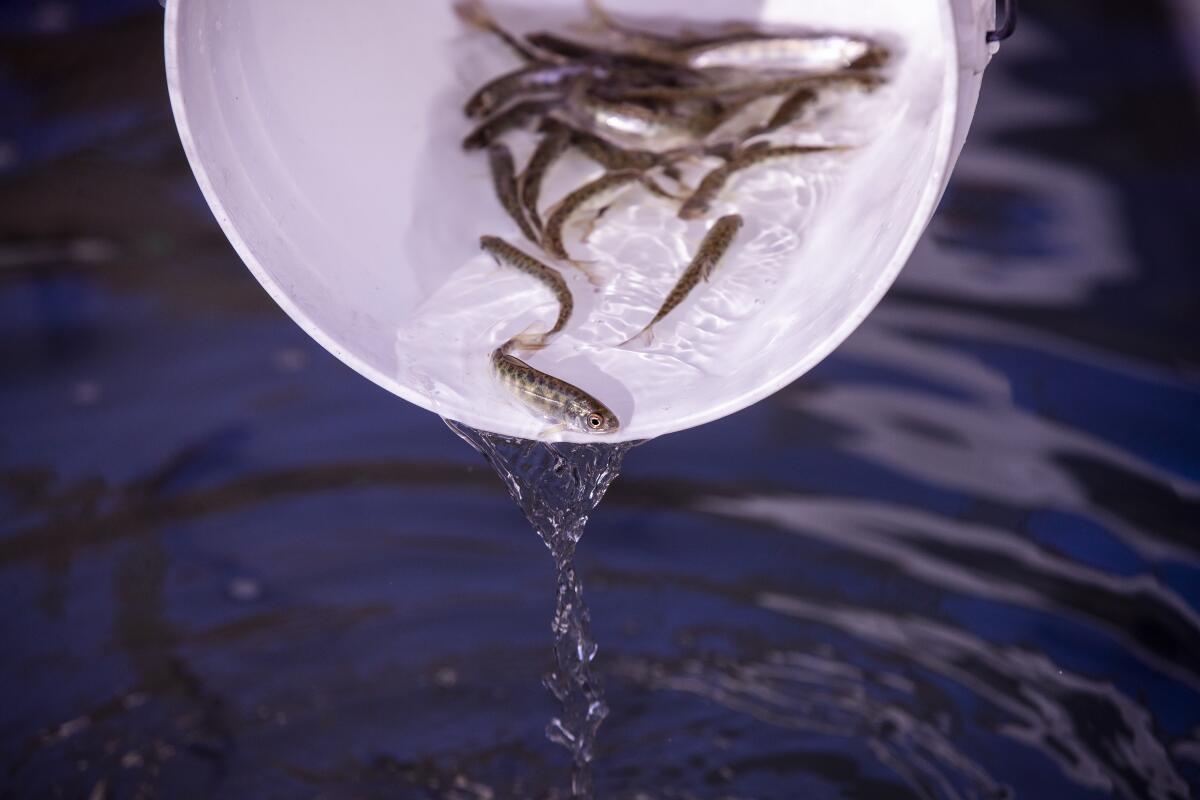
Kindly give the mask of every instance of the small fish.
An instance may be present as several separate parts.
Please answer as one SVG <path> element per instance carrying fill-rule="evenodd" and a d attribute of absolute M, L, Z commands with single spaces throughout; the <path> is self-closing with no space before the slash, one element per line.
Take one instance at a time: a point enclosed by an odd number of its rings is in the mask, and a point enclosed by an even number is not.
<path fill-rule="evenodd" d="M 669 54 L 655 55 L 650 53 L 621 51 L 595 44 L 566 38 L 550 32 L 541 31 L 529 34 L 525 39 L 529 44 L 541 51 L 552 53 L 556 58 L 573 61 L 586 61 L 591 63 L 631 69 L 668 67 L 673 69 L 692 71 L 687 67 L 680 63 L 680 59 Z"/>
<path fill-rule="evenodd" d="M 489 149 L 489 160 L 496 194 L 502 206 L 527 238 L 536 245 L 539 241 L 539 236 L 526 218 L 519 197 L 513 155 L 507 146 L 501 143 L 493 143 Z"/>
<path fill-rule="evenodd" d="M 729 68 L 761 70 L 811 71 L 824 71 L 848 68 L 868 55 L 883 50 L 880 46 L 866 39 L 838 34 L 814 34 L 795 36 L 767 36 L 738 39 L 695 47 L 683 52 L 683 63 L 698 69 Z"/>
<path fill-rule="evenodd" d="M 866 53 L 852 62 L 850 66 L 853 69 L 879 69 L 887 66 L 892 61 L 892 52 L 883 46 L 878 44 L 872 44 Z"/>
<path fill-rule="evenodd" d="M 616 432 L 621 427 L 616 415 L 598 400 L 583 390 L 533 367 L 510 353 L 511 341 L 492 352 L 491 359 L 494 371 L 502 383 L 525 404 L 555 423 L 554 429 L 568 429 L 591 434 L 602 434 Z"/>
<path fill-rule="evenodd" d="M 606 100 L 591 92 L 586 81 L 579 81 L 567 96 L 565 109 L 571 120 L 583 128 L 621 146 L 658 152 L 663 152 L 685 148 L 712 130 L 719 121 L 719 109 L 706 105 L 694 109 L 666 112 L 653 109 L 638 103 Z"/>
<path fill-rule="evenodd" d="M 624 346 L 637 339 L 650 339 L 652 327 L 666 316 L 685 300 L 701 279 L 708 281 L 710 277 L 733 242 L 743 225 L 743 218 L 738 214 L 721 217 L 706 234 L 695 256 L 668 295 L 665 301 L 651 322 L 620 346 Z"/>
<path fill-rule="evenodd" d="M 645 172 L 656 167 L 662 169 L 665 175 L 678 183 L 682 181 L 682 175 L 674 162 L 690 154 L 685 152 L 675 153 L 654 153 L 646 150 L 628 149 L 617 146 L 591 133 L 577 129 L 571 129 L 572 145 L 588 158 L 609 171 L 616 171 L 633 169 Z"/>
<path fill-rule="evenodd" d="M 884 83 L 883 77 L 876 73 L 853 71 L 841 73 L 803 83 L 797 84 L 797 88 L 785 97 L 767 122 L 748 132 L 745 137 L 747 139 L 773 132 L 790 124 L 798 119 L 816 102 L 820 95 L 820 91 L 841 86 L 856 86 L 871 91 Z"/>
<path fill-rule="evenodd" d="M 510 130 L 526 125 L 534 118 L 547 112 L 555 106 L 555 101 L 544 101 L 526 100 L 512 105 L 486 119 L 465 138 L 462 145 L 465 150 L 480 149 L 489 145 L 497 138 Z"/>
<path fill-rule="evenodd" d="M 655 164 L 655 155 L 646 151 L 623 149 L 589 132 L 578 129 L 572 129 L 572 143 L 584 156 L 610 171 L 634 169 L 645 170 L 652 168 Z"/>
<path fill-rule="evenodd" d="M 609 99 L 646 101 L 651 100 L 673 102 L 688 100 L 715 99 L 726 98 L 734 101 L 790 93 L 806 88 L 813 90 L 841 83 L 854 83 L 870 86 L 881 84 L 882 79 L 877 73 L 867 70 L 847 69 L 827 74 L 798 76 L 792 75 L 720 81 L 690 86 L 650 86 L 644 87 L 617 85 L 613 86 L 603 85 L 600 90 L 603 96 Z"/>
<path fill-rule="evenodd" d="M 486 83 L 471 96 L 464 107 L 465 114 L 469 117 L 476 118 L 493 112 L 518 96 L 558 91 L 578 76 L 589 70 L 584 64 L 533 64 L 505 74 Z"/>
<path fill-rule="evenodd" d="M 742 170 L 769 161 L 784 158 L 796 157 L 821 152 L 839 151 L 849 149 L 843 146 L 771 146 L 766 142 L 759 142 L 736 153 L 724 164 L 710 171 L 702 180 L 694 192 L 681 206 L 678 216 L 682 219 L 693 219 L 704 215 L 733 175 Z"/>
<path fill-rule="evenodd" d="M 585 0 L 592 26 L 611 35 L 620 41 L 624 47 L 636 52 L 660 53 L 661 51 L 676 52 L 705 45 L 710 45 L 749 38 L 759 38 L 764 35 L 746 23 L 736 22 L 725 23 L 711 33 L 703 34 L 686 30 L 674 35 L 656 33 L 624 24 L 617 20 L 603 8 L 599 0 Z"/>
<path fill-rule="evenodd" d="M 510 340 L 510 344 L 521 349 L 534 350 L 543 348 L 547 345 L 549 338 L 561 331 L 565 327 L 573 312 L 574 306 L 573 298 L 565 280 L 559 272 L 498 237 L 492 236 L 483 236 L 480 240 L 481 249 L 490 254 L 498 263 L 510 266 L 535 278 L 551 290 L 559 304 L 559 314 L 553 326 L 547 332 L 535 334 L 523 334 Z"/>
<path fill-rule="evenodd" d="M 758 135 L 774 131 L 789 124 L 799 118 L 818 98 L 818 93 L 814 88 L 803 86 L 793 91 L 785 97 L 769 120 L 754 133 Z"/>
<path fill-rule="evenodd" d="M 565 153 L 572 143 L 572 133 L 570 129 L 553 119 L 546 119 L 542 126 L 543 136 L 539 142 L 521 176 L 519 185 L 521 201 L 532 225 L 540 233 L 543 228 L 538 206 L 542 182 L 550 167 Z"/>
<path fill-rule="evenodd" d="M 590 203 L 609 199 L 632 183 L 639 182 L 657 194 L 676 199 L 638 170 L 623 170 L 607 173 L 577 189 L 555 204 L 545 224 L 542 241 L 542 248 L 554 257 L 570 261 L 586 273 L 586 269 L 578 262 L 572 260 L 563 243 L 564 228 L 574 215 Z M 601 215 L 610 203 L 606 203 L 600 212 Z"/>
<path fill-rule="evenodd" d="M 524 42 L 500 26 L 488 10 L 482 0 L 460 0 L 454 4 L 454 12 L 464 24 L 499 37 L 522 60 L 531 63 L 547 62 L 559 60 L 556 56 Z"/>

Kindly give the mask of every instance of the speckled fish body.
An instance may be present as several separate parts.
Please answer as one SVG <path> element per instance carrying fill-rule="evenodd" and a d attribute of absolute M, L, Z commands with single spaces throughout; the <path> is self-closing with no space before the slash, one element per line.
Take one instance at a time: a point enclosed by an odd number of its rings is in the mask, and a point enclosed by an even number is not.
<path fill-rule="evenodd" d="M 570 259 L 563 243 L 564 228 L 573 216 L 587 205 L 610 198 L 630 184 L 639 181 L 642 177 L 642 172 L 635 170 L 622 170 L 608 173 L 580 187 L 558 202 L 547 219 L 543 232 L 542 245 L 546 252 L 557 258 Z"/>
<path fill-rule="evenodd" d="M 709 229 L 692 261 L 681 276 L 650 323 L 631 339 L 627 340 L 626 344 L 646 334 L 657 323 L 667 316 L 687 298 L 701 279 L 707 281 L 733 243 L 744 223 L 741 215 L 733 214 L 721 218 Z"/>
<path fill-rule="evenodd" d="M 617 431 L 620 425 L 616 415 L 598 400 L 582 389 L 537 369 L 511 354 L 508 343 L 492 352 L 491 360 L 494 372 L 502 383 L 525 405 L 543 417 L 557 425 L 576 431 L 593 434 L 611 433 Z"/>
<path fill-rule="evenodd" d="M 543 134 L 520 178 L 519 187 L 522 204 L 533 227 L 540 233 L 543 227 L 538 206 L 542 184 L 546 174 L 572 144 L 572 131 L 564 125 L 549 118 L 542 126 Z"/>
<path fill-rule="evenodd" d="M 515 170 L 515 163 L 511 152 L 505 144 L 493 143 L 489 148 L 489 161 L 496 195 L 502 206 L 526 237 L 535 244 L 539 242 L 539 236 L 526 218 L 520 201 Z"/>
<path fill-rule="evenodd" d="M 835 88 L 858 87 L 867 90 L 873 90 L 884 83 L 884 77 L 878 72 L 856 71 L 852 70 L 821 77 L 805 79 L 796 82 L 790 91 L 776 109 L 769 120 L 746 134 L 746 139 L 767 134 L 789 125 L 799 119 L 811 107 L 816 103 L 822 91 Z"/>
<path fill-rule="evenodd" d="M 572 144 L 589 159 L 611 171 L 635 169 L 646 170 L 655 166 L 658 159 L 657 154 L 646 151 L 621 148 L 589 132 L 575 129 L 572 133 Z"/>
<path fill-rule="evenodd" d="M 610 171 L 631 170 L 647 171 L 654 168 L 661 168 L 666 176 L 678 182 L 683 179 L 675 162 L 686 154 L 677 152 L 654 153 L 650 151 L 626 148 L 615 145 L 594 134 L 578 129 L 572 129 L 572 145 L 580 151 L 584 156 Z"/>
<path fill-rule="evenodd" d="M 702 180 L 694 192 L 681 206 L 679 213 L 680 219 L 692 219 L 700 217 L 707 212 L 733 175 L 744 169 L 773 160 L 796 157 L 822 152 L 845 150 L 843 146 L 785 146 L 773 147 L 763 142 L 733 155 L 729 161 L 709 172 Z"/>
<path fill-rule="evenodd" d="M 804 86 L 793 91 L 784 98 L 767 123 L 758 130 L 759 134 L 773 131 L 790 124 L 798 118 L 810 107 L 814 104 L 818 96 L 818 92 L 810 87 Z"/>
<path fill-rule="evenodd" d="M 553 326 L 544 333 L 520 337 L 524 349 L 538 349 L 546 344 L 548 339 L 562 330 L 568 322 L 573 312 L 574 302 L 571 292 L 561 273 L 500 238 L 493 236 L 482 236 L 480 242 L 481 249 L 493 256 L 499 263 L 509 266 L 534 278 L 550 289 L 559 305 L 559 313 Z"/>

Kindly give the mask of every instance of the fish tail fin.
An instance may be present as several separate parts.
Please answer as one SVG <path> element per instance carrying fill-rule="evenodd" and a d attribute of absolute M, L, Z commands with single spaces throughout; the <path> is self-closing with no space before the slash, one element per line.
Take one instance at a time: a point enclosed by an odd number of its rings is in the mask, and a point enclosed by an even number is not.
<path fill-rule="evenodd" d="M 600 0 L 585 0 L 585 4 L 587 15 L 587 21 L 579 27 L 593 31 L 601 31 L 614 30 L 616 27 L 615 22 L 611 16 L 603 7 Z"/>
<path fill-rule="evenodd" d="M 705 215 L 709 210 L 711 206 L 711 202 L 706 198 L 701 197 L 695 193 L 684 201 L 681 205 L 677 213 L 678 218 L 682 220 L 690 220 L 697 219 Z"/>
<path fill-rule="evenodd" d="M 538 432 L 537 437 L 539 440 L 543 440 L 561 433 L 568 429 L 567 423 L 558 423 L 542 429 Z"/>
<path fill-rule="evenodd" d="M 496 22 L 481 0 L 458 0 L 454 5 L 455 13 L 464 24 L 482 31 L 494 32 L 496 28 Z"/>
<path fill-rule="evenodd" d="M 581 271 L 592 286 L 598 289 L 604 286 L 605 282 L 595 268 L 597 261 L 593 260 L 569 259 L 569 262 L 580 271 Z"/>
<path fill-rule="evenodd" d="M 683 193 L 683 196 L 676 198 L 681 201 L 685 200 L 696 192 L 696 188 L 681 177 L 677 178 L 670 176 L 674 180 L 679 191 Z"/>
<path fill-rule="evenodd" d="M 682 154 L 666 157 L 658 165 L 664 176 L 673 182 L 680 189 L 690 193 L 692 190 L 685 181 L 683 174 L 679 167 L 680 162 L 696 163 L 694 154 Z"/>
<path fill-rule="evenodd" d="M 540 246 L 544 236 L 544 222 L 535 205 L 530 205 L 526 207 L 527 218 L 530 224 L 537 234 L 537 238 L 533 242 Z"/>
<path fill-rule="evenodd" d="M 620 344 L 617 348 L 626 349 L 631 345 L 635 345 L 643 347 L 647 347 L 653 344 L 654 339 L 653 334 L 653 325 L 648 325 L 636 334 Z"/>
<path fill-rule="evenodd" d="M 509 344 L 512 349 L 528 352 L 536 352 L 545 349 L 549 344 L 545 333 L 530 333 L 516 336 L 509 340 Z"/>
<path fill-rule="evenodd" d="M 544 349 L 549 343 L 548 339 L 549 334 L 545 332 L 538 332 L 539 323 L 535 322 L 530 324 L 520 332 L 510 338 L 501 346 L 500 351 L 506 355 L 515 350 L 534 352 Z"/>
<path fill-rule="evenodd" d="M 640 177 L 640 182 L 655 196 L 672 201 L 682 201 L 687 198 L 670 193 L 659 184 L 646 174 Z"/>

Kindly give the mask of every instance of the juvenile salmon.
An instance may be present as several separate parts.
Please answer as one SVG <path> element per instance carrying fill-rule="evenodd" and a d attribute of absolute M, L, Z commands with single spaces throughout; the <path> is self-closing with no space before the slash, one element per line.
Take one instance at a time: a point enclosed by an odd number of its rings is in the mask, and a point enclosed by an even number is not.
<path fill-rule="evenodd" d="M 546 346 L 550 337 L 558 333 L 565 327 L 573 312 L 574 306 L 573 298 L 565 280 L 559 272 L 498 237 L 492 236 L 483 236 L 480 240 L 481 249 L 490 254 L 498 263 L 512 267 L 534 278 L 551 290 L 559 304 L 559 313 L 553 326 L 546 333 L 534 334 L 524 334 L 509 341 L 515 347 L 532 350 L 540 349 Z"/>
<path fill-rule="evenodd" d="M 849 149 L 843 146 L 785 146 L 773 147 L 763 141 L 734 154 L 729 161 L 709 172 L 702 180 L 694 192 L 681 206 L 679 213 L 680 219 L 693 219 L 702 216 L 706 213 L 732 176 L 742 170 L 772 160 L 795 157 L 821 152 L 836 151 Z"/>
<path fill-rule="evenodd" d="M 521 201 L 533 227 L 540 233 L 543 229 L 543 225 L 538 207 L 542 183 L 546 174 L 550 168 L 566 151 L 572 143 L 572 133 L 566 126 L 552 119 L 547 119 L 542 126 L 543 135 L 520 178 L 519 186 Z"/>
<path fill-rule="evenodd" d="M 748 132 L 744 138 L 750 138 L 770 133 L 786 126 L 800 118 L 818 100 L 821 91 L 838 87 L 856 86 L 869 91 L 885 83 L 883 77 L 878 73 L 854 70 L 849 70 L 844 72 L 798 82 L 793 90 L 784 99 L 767 122 Z"/>
<path fill-rule="evenodd" d="M 491 358 L 494 371 L 502 383 L 526 405 L 560 427 L 590 434 L 603 434 L 618 431 L 620 424 L 616 415 L 598 400 L 580 388 L 539 370 L 510 354 L 510 342 L 493 351 Z"/>
<path fill-rule="evenodd" d="M 594 134 L 578 129 L 571 129 L 572 143 L 584 156 L 610 171 L 616 171 L 633 169 L 645 172 L 656 167 L 661 169 L 665 175 L 678 183 L 682 180 L 682 176 L 675 162 L 688 153 L 675 152 L 655 153 L 645 150 L 623 148 L 609 142 Z"/>
<path fill-rule="evenodd" d="M 535 244 L 539 242 L 539 236 L 526 218 L 518 193 L 514 157 L 506 145 L 496 142 L 489 147 L 489 160 L 496 194 L 502 206 L 527 238 Z"/>
<path fill-rule="evenodd" d="M 571 260 L 563 243 L 564 228 L 573 216 L 587 204 L 608 199 L 632 183 L 639 182 L 655 193 L 674 199 L 672 195 L 666 192 L 640 171 L 631 169 L 607 173 L 575 190 L 557 203 L 552 209 L 543 231 L 542 245 L 546 252 L 557 258 Z M 571 261 L 582 268 L 577 262 Z"/>
<path fill-rule="evenodd" d="M 730 247 L 743 225 L 743 218 L 738 214 L 721 217 L 706 234 L 694 258 L 670 292 L 654 318 L 637 334 L 622 344 L 628 344 L 636 339 L 648 337 L 653 326 L 664 318 L 681 303 L 685 300 L 701 279 L 707 281 Z"/>

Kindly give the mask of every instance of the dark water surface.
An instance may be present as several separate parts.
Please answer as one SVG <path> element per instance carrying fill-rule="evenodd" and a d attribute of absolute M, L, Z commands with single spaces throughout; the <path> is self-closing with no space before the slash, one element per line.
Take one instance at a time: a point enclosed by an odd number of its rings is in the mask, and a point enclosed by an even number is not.
<path fill-rule="evenodd" d="M 1200 790 L 1200 106 L 1181 49 L 1196 40 L 1160 1 L 1043 0 L 990 68 L 975 128 L 943 207 L 893 293 L 839 352 L 790 388 L 739 415 L 635 448 L 574 556 L 587 593 L 609 713 L 597 741 L 595 781 L 600 798 L 1190 798 Z M 0 753 L 0 795 L 24 798 L 552 798 L 568 793 L 568 754 L 543 736 L 556 705 L 539 680 L 552 666 L 553 563 L 493 472 L 434 416 L 394 399 L 333 360 L 281 314 L 241 265 L 208 213 L 180 151 L 166 103 L 157 2 L 72 3 L 0 2 Z"/>

